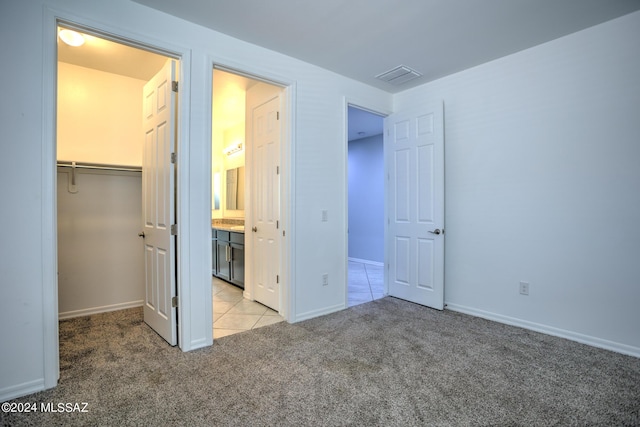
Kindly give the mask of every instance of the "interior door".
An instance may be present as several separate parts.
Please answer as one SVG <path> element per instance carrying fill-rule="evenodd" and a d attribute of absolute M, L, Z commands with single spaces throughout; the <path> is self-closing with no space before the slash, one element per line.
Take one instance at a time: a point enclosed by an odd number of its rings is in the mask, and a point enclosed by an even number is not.
<path fill-rule="evenodd" d="M 144 321 L 171 345 L 177 345 L 177 329 L 176 308 L 172 306 L 172 299 L 176 294 L 175 257 L 175 237 L 171 232 L 171 225 L 175 223 L 174 184 L 174 165 L 170 159 L 175 147 L 175 94 L 172 88 L 172 83 L 175 79 L 175 60 L 168 60 L 163 69 L 144 86 L 143 95 L 143 121 L 144 137 L 143 160 L 143 222 L 145 261 L 145 292 Z"/>
<path fill-rule="evenodd" d="M 279 165 L 280 157 L 280 129 L 279 114 L 280 100 L 277 96 L 254 108 L 252 112 L 252 193 L 253 225 L 252 229 L 253 239 L 253 291 L 255 300 L 277 311 L 280 304 L 280 285 L 279 281 L 280 257 L 279 237 L 280 195 Z"/>
<path fill-rule="evenodd" d="M 442 101 L 424 105 L 411 111 L 398 112 L 385 118 L 385 149 L 388 174 L 388 224 L 387 239 L 388 279 L 389 295 L 441 310 L 444 304 L 444 159 L 443 106 Z"/>

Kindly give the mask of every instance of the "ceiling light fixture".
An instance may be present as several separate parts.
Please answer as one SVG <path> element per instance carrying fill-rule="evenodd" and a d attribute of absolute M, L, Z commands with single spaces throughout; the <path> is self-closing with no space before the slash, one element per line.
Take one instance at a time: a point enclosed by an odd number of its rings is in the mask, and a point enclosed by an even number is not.
<path fill-rule="evenodd" d="M 76 47 L 83 45 L 85 43 L 85 39 L 82 34 L 72 30 L 66 29 L 61 29 L 59 32 L 59 36 L 62 41 L 68 45 Z"/>

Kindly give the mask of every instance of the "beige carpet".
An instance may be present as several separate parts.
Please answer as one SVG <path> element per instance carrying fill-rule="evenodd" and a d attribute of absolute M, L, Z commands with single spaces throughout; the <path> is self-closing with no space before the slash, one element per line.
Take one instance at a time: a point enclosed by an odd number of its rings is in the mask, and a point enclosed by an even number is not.
<path fill-rule="evenodd" d="M 188 353 L 170 347 L 142 322 L 142 310 L 134 309 L 60 322 L 61 377 L 57 388 L 11 401 L 50 404 L 87 402 L 86 412 L 1 414 L 2 425 L 21 426 L 85 425 L 100 426 L 140 425 L 231 426 L 402 426 L 423 425 L 446 426 L 540 426 L 559 425 L 636 426 L 640 424 L 640 359 L 619 354 L 453 312 L 439 312 L 389 297 L 326 316 L 292 325 L 282 323 L 222 338 L 212 347 Z"/>

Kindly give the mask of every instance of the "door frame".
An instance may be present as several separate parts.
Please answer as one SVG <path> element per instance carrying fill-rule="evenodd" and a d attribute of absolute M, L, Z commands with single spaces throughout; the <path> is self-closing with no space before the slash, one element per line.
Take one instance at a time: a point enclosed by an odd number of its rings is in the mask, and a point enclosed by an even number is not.
<path fill-rule="evenodd" d="M 152 51 L 178 60 L 180 64 L 179 77 L 182 87 L 190 88 L 191 62 L 191 51 L 188 47 L 175 45 L 95 21 L 47 6 L 44 11 L 43 34 L 43 89 L 42 118 L 43 122 L 41 167 L 42 171 L 42 227 L 43 245 L 41 249 L 43 286 L 43 321 L 44 389 L 55 387 L 59 376 L 58 297 L 57 272 L 57 199 L 56 195 L 57 181 L 56 167 L 57 159 L 57 26 L 60 24 L 135 47 Z M 188 200 L 189 188 L 189 155 L 178 156 L 177 168 L 176 201 L 176 213 L 182 230 L 189 230 Z M 188 301 L 190 281 L 189 269 L 184 260 L 189 259 L 190 237 L 184 232 L 176 241 L 176 270 L 178 293 L 183 301 Z M 178 91 L 177 130 L 176 152 L 189 153 L 190 91 Z M 178 312 L 178 345 L 184 351 L 190 350 L 191 343 L 189 331 L 191 326 L 188 306 Z"/>
<path fill-rule="evenodd" d="M 292 237 L 295 220 L 295 196 L 293 185 L 295 174 L 295 125 L 297 82 L 284 76 L 267 72 L 254 65 L 239 64 L 226 58 L 210 55 L 208 59 L 208 69 L 211 76 L 207 81 L 206 93 L 211 94 L 211 99 L 206 105 L 204 113 L 207 118 L 207 128 L 206 135 L 208 141 L 212 141 L 212 123 L 213 87 L 213 71 L 216 69 L 273 85 L 281 88 L 281 119 L 284 123 L 281 128 L 280 155 L 281 164 L 280 173 L 280 219 L 281 229 L 285 234 L 282 239 L 280 247 L 280 308 L 279 313 L 287 322 L 295 322 L 295 256 L 295 241 Z M 205 172 L 208 176 L 212 176 L 211 142 L 207 146 L 207 160 Z M 208 324 L 212 324 L 213 314 L 212 304 L 207 304 L 205 318 Z M 208 198 L 209 216 L 211 204 L 211 178 L 206 183 L 205 191 Z M 251 239 L 245 239 L 245 255 L 251 256 L 253 250 Z M 245 223 L 251 222 L 251 209 L 245 209 Z M 252 270 L 245 271 L 245 279 L 253 277 Z M 211 259 L 211 243 L 208 247 L 208 259 Z M 205 231 L 209 236 L 211 231 L 210 227 Z M 245 268 L 252 263 L 245 263 Z M 213 299 L 210 294 L 208 300 Z M 212 292 L 209 286 L 208 293 Z M 245 168 L 245 174 L 249 169 Z"/>
<path fill-rule="evenodd" d="M 348 175 L 348 108 L 352 107 L 381 116 L 383 119 L 392 114 L 394 112 L 382 106 L 369 102 L 348 97 L 343 97 L 343 118 L 344 128 L 343 151 L 342 158 L 344 159 L 343 178 L 344 185 L 343 202 L 344 209 L 343 214 L 343 220 L 345 225 L 343 245 L 345 256 L 343 263 L 344 279 L 344 308 L 348 308 L 348 244 L 349 240 L 348 235 L 348 205 L 349 199 L 348 188 L 349 186 Z M 387 224 L 385 221 L 384 234 L 384 263 L 383 270 L 385 294 L 388 294 L 388 246 L 387 241 L 388 231 Z M 384 209 L 385 217 L 387 217 L 388 199 L 388 180 L 384 181 Z M 383 143 L 383 156 L 386 156 L 386 147 Z M 385 174 L 386 172 L 386 162 L 385 164 Z"/>

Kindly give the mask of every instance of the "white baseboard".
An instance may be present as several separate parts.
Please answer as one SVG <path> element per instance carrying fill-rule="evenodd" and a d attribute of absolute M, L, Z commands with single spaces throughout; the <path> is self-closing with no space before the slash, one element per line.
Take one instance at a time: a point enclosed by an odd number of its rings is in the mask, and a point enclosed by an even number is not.
<path fill-rule="evenodd" d="M 188 351 L 192 351 L 198 349 L 207 347 L 212 345 L 213 343 L 204 338 L 196 340 L 195 340 L 191 342 L 191 345 Z"/>
<path fill-rule="evenodd" d="M 342 310 L 346 308 L 345 304 L 338 304 L 333 306 L 327 307 L 322 309 L 309 311 L 295 316 L 295 318 L 289 323 L 294 323 L 306 320 L 324 315 L 333 313 Z"/>
<path fill-rule="evenodd" d="M 64 312 L 60 312 L 58 316 L 59 320 L 67 319 L 95 314 L 103 313 L 108 312 L 143 306 L 145 301 L 139 300 L 137 301 L 133 301 L 98 307 L 94 307 L 85 309 Z"/>
<path fill-rule="evenodd" d="M 348 261 L 356 262 L 366 264 L 377 266 L 384 266 L 384 262 L 380 262 L 368 260 L 356 258 L 348 257 Z"/>
<path fill-rule="evenodd" d="M 16 385 L 11 386 L 0 389 L 0 402 L 4 402 L 13 399 L 41 391 L 45 389 L 44 378 L 39 379 L 35 380 Z"/>
<path fill-rule="evenodd" d="M 584 344 L 640 358 L 640 348 L 574 332 L 520 319 L 481 310 L 470 307 L 445 302 L 445 309 L 475 316 L 505 324 L 520 327 L 553 336 L 564 338 Z"/>

